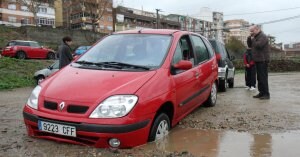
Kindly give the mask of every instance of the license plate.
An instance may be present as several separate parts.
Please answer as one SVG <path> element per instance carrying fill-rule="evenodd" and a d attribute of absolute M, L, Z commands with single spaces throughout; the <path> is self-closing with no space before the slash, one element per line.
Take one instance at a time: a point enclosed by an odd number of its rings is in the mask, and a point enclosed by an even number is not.
<path fill-rule="evenodd" d="M 38 121 L 38 127 L 40 131 L 42 131 L 56 134 L 68 136 L 76 137 L 76 127 L 72 126 L 64 125 L 53 123 L 41 121 Z"/>

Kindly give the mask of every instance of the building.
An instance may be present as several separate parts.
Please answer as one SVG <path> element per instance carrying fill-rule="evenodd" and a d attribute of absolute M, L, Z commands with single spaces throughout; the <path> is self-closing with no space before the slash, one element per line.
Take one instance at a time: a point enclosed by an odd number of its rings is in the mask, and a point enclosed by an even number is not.
<path fill-rule="evenodd" d="M 161 14 L 159 18 L 157 18 L 156 13 L 139 10 L 131 8 L 121 7 L 123 6 L 118 6 L 115 10 L 116 14 L 115 15 L 115 31 L 120 31 L 133 29 L 150 28 L 157 28 L 157 27 L 161 29 L 180 29 L 180 23 L 169 20 L 162 15 Z M 157 20 L 159 20 L 158 25 L 157 24 Z"/>
<path fill-rule="evenodd" d="M 212 34 L 213 38 L 219 41 L 224 42 L 223 37 L 224 36 L 223 29 L 224 26 L 223 13 L 219 12 L 213 12 L 213 30 L 214 28 L 213 35 Z"/>
<path fill-rule="evenodd" d="M 224 30 L 228 31 L 227 32 L 224 38 L 224 41 L 227 43 L 231 37 L 234 37 L 239 40 L 246 46 L 247 46 L 247 38 L 250 34 L 249 27 L 250 23 L 242 19 L 238 19 L 236 20 L 228 20 L 224 22 Z"/>
<path fill-rule="evenodd" d="M 200 34 L 208 38 L 212 38 L 213 32 L 212 34 L 212 29 L 213 23 L 211 22 L 202 20 L 188 16 L 181 15 L 175 14 L 170 14 L 166 16 L 167 19 L 173 21 L 180 23 L 181 29 L 181 30 L 195 32 Z"/>
<path fill-rule="evenodd" d="M 27 6 L 23 5 L 21 5 L 15 0 L 5 1 L 1 0 L 0 3 L 0 24 L 19 27 L 23 25 L 33 25 L 35 19 L 33 13 L 29 10 Z M 53 7 L 52 7 L 47 3 L 43 3 L 39 6 L 36 20 L 36 24 L 37 24 L 41 26 L 47 25 L 45 26 L 54 26 L 55 24 L 55 12 Z"/>
<path fill-rule="evenodd" d="M 284 45 L 284 49 L 300 49 L 300 42 L 293 42 L 295 43 L 286 44 Z"/>
<path fill-rule="evenodd" d="M 62 5 L 63 23 L 63 27 L 71 29 L 93 30 L 94 32 L 111 33 L 113 30 L 113 17 L 112 0 L 87 0 L 83 1 L 79 0 L 63 0 Z"/>

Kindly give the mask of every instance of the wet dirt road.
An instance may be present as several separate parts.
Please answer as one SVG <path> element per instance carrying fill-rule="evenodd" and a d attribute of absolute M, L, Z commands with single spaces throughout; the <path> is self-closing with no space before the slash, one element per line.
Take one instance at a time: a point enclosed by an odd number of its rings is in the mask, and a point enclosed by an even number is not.
<path fill-rule="evenodd" d="M 235 84 L 235 88 L 229 89 L 224 93 L 218 93 L 218 101 L 216 107 L 210 108 L 200 107 L 180 122 L 176 127 L 172 129 L 168 137 L 163 140 L 151 143 L 131 149 L 123 150 L 118 150 L 98 149 L 75 145 L 73 145 L 28 137 L 22 119 L 22 111 L 23 105 L 31 92 L 32 88 L 24 88 L 11 91 L 4 91 L 0 92 L 0 157 L 13 156 L 34 156 L 38 157 L 67 156 L 73 157 L 82 156 L 213 156 L 211 157 L 224 156 L 236 157 L 243 156 L 293 156 L 297 157 L 300 156 L 300 151 L 299 147 L 300 135 L 300 73 L 275 73 L 269 75 L 271 100 L 258 100 L 251 97 L 257 93 L 244 90 L 244 82 L 242 73 L 236 76 Z"/>

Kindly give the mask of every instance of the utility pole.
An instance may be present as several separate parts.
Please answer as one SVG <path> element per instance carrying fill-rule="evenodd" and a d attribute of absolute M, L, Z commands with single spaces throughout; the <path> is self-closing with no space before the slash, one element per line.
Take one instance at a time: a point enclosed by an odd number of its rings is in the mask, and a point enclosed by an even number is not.
<path fill-rule="evenodd" d="M 161 10 L 162 9 L 156 9 L 156 15 L 157 13 L 156 17 L 157 15 L 156 20 L 156 29 L 159 29 L 160 20 L 159 13 Z"/>

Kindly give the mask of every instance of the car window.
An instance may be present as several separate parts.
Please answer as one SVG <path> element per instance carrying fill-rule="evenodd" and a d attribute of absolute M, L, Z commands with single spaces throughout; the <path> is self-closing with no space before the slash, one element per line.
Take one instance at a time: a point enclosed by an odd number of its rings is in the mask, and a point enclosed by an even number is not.
<path fill-rule="evenodd" d="M 9 46 L 15 46 L 16 44 L 16 42 L 14 41 L 10 42 L 6 45 Z"/>
<path fill-rule="evenodd" d="M 207 50 L 208 50 L 210 58 L 212 58 L 213 57 L 215 53 L 209 41 L 205 39 L 202 38 L 203 41 L 205 42 Z"/>
<path fill-rule="evenodd" d="M 191 37 L 193 42 L 196 56 L 197 60 L 196 58 L 197 65 L 198 64 L 205 61 L 209 59 L 209 54 L 207 49 L 204 43 L 200 37 L 198 36 L 192 35 Z"/>
<path fill-rule="evenodd" d="M 59 69 L 59 62 L 57 60 L 53 65 L 52 63 L 52 68 L 55 69 Z"/>
<path fill-rule="evenodd" d="M 221 55 L 222 59 L 224 59 L 228 58 L 227 52 L 224 45 L 220 43 L 219 44 L 222 51 L 220 52 L 222 52 Z"/>
<path fill-rule="evenodd" d="M 189 38 L 190 37 L 186 35 L 180 38 L 182 39 L 179 40 L 180 48 L 181 46 L 181 51 L 183 59 L 184 60 L 188 60 L 192 62 L 193 66 L 195 65 L 195 58 L 192 47 L 191 42 Z"/>
<path fill-rule="evenodd" d="M 173 65 L 177 64 L 180 60 L 183 60 L 183 55 L 181 47 L 179 43 L 178 43 L 176 47 L 176 49 L 173 57 L 172 62 Z"/>
<path fill-rule="evenodd" d="M 165 57 L 170 45 L 172 37 L 168 35 L 139 34 L 115 34 L 117 35 L 112 35 L 105 38 L 94 46 L 77 61 L 87 61 L 95 63 L 102 62 L 119 62 L 124 63 L 144 66 L 148 67 L 153 68 L 160 66 Z"/>
<path fill-rule="evenodd" d="M 40 47 L 39 43 L 35 42 L 30 42 L 30 46 L 33 47 Z"/>

